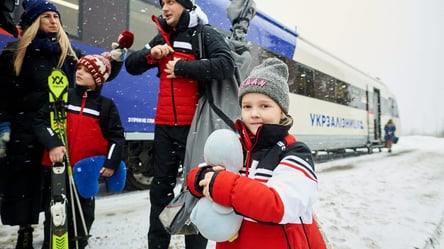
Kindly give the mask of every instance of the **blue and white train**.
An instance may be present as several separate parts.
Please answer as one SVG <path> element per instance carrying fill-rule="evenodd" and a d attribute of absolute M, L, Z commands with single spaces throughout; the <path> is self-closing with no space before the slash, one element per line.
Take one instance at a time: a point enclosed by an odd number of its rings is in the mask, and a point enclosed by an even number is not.
<path fill-rule="evenodd" d="M 297 32 L 283 25 L 277 20 L 259 11 L 251 22 L 247 37 L 250 44 L 253 60 L 252 67 L 269 57 L 278 57 L 288 64 L 290 71 L 289 87 L 291 92 L 290 103 L 290 113 L 295 122 L 291 131 L 298 139 L 307 143 L 314 153 L 320 151 L 343 151 L 347 149 L 367 148 L 369 152 L 384 146 L 384 124 L 392 118 L 399 129 L 400 125 L 396 99 L 384 83 L 339 59 L 299 36 Z M 158 0 L 129 0 L 107 1 L 65 0 L 52 0 L 58 7 L 61 13 L 63 27 L 71 35 L 74 45 L 88 53 L 98 53 L 107 50 L 122 30 L 129 30 L 135 34 L 136 39 L 132 48 L 139 49 L 158 32 L 150 17 L 161 13 Z M 128 183 L 137 188 L 149 188 L 151 153 L 158 86 L 157 70 L 151 70 L 140 76 L 131 76 L 123 69 L 117 78 L 104 86 L 103 94 L 113 98 L 118 106 L 127 139 L 126 162 L 128 169 Z M 196 2 L 208 16 L 211 24 L 228 36 L 231 25 L 225 12 L 230 0 L 196 0 Z M 7 42 L 16 39 L 0 29 L 0 50 Z M 21 7 L 14 12 L 14 18 L 17 22 L 21 13 Z"/>

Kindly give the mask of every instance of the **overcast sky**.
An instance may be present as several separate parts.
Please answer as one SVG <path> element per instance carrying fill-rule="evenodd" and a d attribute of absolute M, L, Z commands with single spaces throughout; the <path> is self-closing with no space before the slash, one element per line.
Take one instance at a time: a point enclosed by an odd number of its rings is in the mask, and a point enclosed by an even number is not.
<path fill-rule="evenodd" d="M 402 130 L 403 134 L 413 133 L 420 134 L 444 134 L 444 104 L 440 100 L 444 99 L 444 82 L 439 72 L 444 71 L 444 30 L 442 26 L 444 22 L 444 0 L 374 0 L 370 1 L 356 0 L 315 0 L 305 1 L 299 0 L 285 1 L 255 0 L 259 9 L 290 27 L 295 28 L 305 38 L 373 76 L 379 77 L 394 93 L 397 98 L 400 110 Z"/>

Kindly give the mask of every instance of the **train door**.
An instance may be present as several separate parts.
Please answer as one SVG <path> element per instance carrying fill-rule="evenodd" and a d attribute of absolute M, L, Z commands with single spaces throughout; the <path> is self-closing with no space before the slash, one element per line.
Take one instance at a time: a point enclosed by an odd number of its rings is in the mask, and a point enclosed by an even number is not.
<path fill-rule="evenodd" d="M 381 137 L 381 103 L 380 90 L 376 88 L 374 88 L 373 91 L 373 97 L 374 117 L 374 138 L 376 141 L 380 141 Z"/>

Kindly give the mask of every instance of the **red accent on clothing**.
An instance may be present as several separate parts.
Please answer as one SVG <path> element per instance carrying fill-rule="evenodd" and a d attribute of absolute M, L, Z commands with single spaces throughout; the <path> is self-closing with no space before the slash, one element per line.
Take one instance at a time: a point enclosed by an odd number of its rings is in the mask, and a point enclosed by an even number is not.
<path fill-rule="evenodd" d="M 159 60 L 159 64 L 160 82 L 157 107 L 155 118 L 155 124 L 166 125 L 191 125 L 192 120 L 197 106 L 198 98 L 198 87 L 197 80 L 190 79 L 177 76 L 171 79 L 167 78 L 167 74 L 165 71 L 167 63 L 176 58 L 183 60 L 193 61 L 196 59 L 194 55 L 182 52 L 175 52 L 171 55 L 163 58 Z M 152 20 L 157 24 L 159 30 L 167 44 L 172 47 L 170 40 L 170 34 L 164 31 L 156 16 L 152 16 Z"/>
<path fill-rule="evenodd" d="M 87 91 L 82 97 L 81 108 L 79 114 L 73 113 L 68 111 L 67 116 L 67 137 L 70 163 L 73 168 L 75 163 L 84 158 L 99 155 L 106 155 L 108 151 L 108 142 L 104 137 L 101 129 L 99 116 L 94 117 L 83 115 L 87 97 Z M 49 158 L 49 153 L 45 149 L 42 165 L 47 166 L 51 166 L 52 164 Z M 79 127 L 88 127 L 87 129 L 79 130 Z"/>
<path fill-rule="evenodd" d="M 284 165 L 299 171 L 302 173 L 308 178 L 313 181 L 317 183 L 318 182 L 317 179 L 314 178 L 303 169 L 300 167 L 298 167 L 293 164 L 290 164 L 282 161 L 281 160 L 280 165 Z"/>
<path fill-rule="evenodd" d="M 76 162 L 84 158 L 99 155 L 106 155 L 108 151 L 108 141 L 104 138 L 100 128 L 99 119 L 83 115 L 79 115 L 68 113 L 67 119 L 68 121 L 67 127 L 68 129 L 67 133 L 68 135 L 68 144 L 70 159 L 71 166 L 74 166 Z M 87 129 L 81 130 L 75 130 L 79 127 L 88 127 Z M 81 126 L 77 125 L 82 122 Z"/>
<path fill-rule="evenodd" d="M 216 249 L 271 249 L 269 248 L 278 249 L 289 249 L 285 236 L 284 229 L 285 229 L 291 248 L 304 249 L 326 249 L 326 246 L 323 240 L 316 223 L 313 218 L 313 224 L 304 224 L 304 226 L 300 224 L 274 225 L 263 224 L 244 220 L 240 229 L 238 238 L 232 242 L 222 242 L 216 244 Z M 304 232 L 304 227 L 307 234 L 308 238 L 310 238 L 310 247 L 306 242 L 306 238 Z"/>
<path fill-rule="evenodd" d="M 194 55 L 178 52 L 174 52 L 173 56 L 164 58 L 159 61 L 160 78 L 160 82 L 157 107 L 155 118 L 155 123 L 165 125 L 190 125 L 192 121 L 197 105 L 198 99 L 198 86 L 196 80 L 180 77 L 172 79 L 167 78 L 167 74 L 165 73 L 166 65 L 173 58 L 180 58 L 183 60 L 194 60 Z"/>
<path fill-rule="evenodd" d="M 285 135 L 284 139 L 287 147 L 296 142 L 297 141 L 296 137 L 290 134 L 286 136 Z"/>

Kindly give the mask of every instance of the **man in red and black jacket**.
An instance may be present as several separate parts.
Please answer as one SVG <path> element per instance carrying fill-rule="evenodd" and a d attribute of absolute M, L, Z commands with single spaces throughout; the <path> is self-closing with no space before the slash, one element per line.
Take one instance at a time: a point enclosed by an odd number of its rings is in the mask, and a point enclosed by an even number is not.
<path fill-rule="evenodd" d="M 165 230 L 158 217 L 162 210 L 174 197 L 174 188 L 179 165 L 184 160 L 186 140 L 199 98 L 198 82 L 231 78 L 234 73 L 234 61 L 230 54 L 230 49 L 223 36 L 211 27 L 204 26 L 202 32 L 205 43 L 203 47 L 205 59 L 197 59 L 193 49 L 193 39 L 192 35 L 200 25 L 206 24 L 207 19 L 204 13 L 189 0 L 161 0 L 162 10 L 162 16 L 153 18 L 161 31 L 143 48 L 129 55 L 125 63 L 127 71 L 131 74 L 138 75 L 152 68 L 158 68 L 160 81 L 157 106 L 155 118 L 155 129 L 153 153 L 153 166 L 154 178 L 151 185 L 150 192 L 151 209 L 150 214 L 150 223 L 148 235 L 148 248 L 156 248 L 167 249 L 170 241 L 171 236 Z M 206 240 L 195 235 L 185 237 L 186 248 L 206 248 Z"/>

